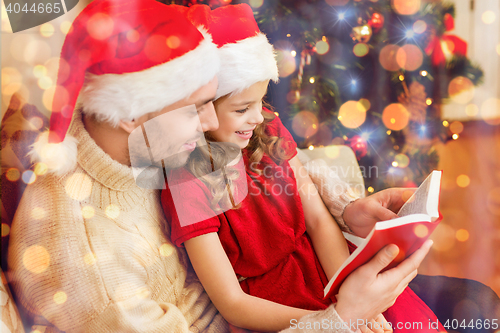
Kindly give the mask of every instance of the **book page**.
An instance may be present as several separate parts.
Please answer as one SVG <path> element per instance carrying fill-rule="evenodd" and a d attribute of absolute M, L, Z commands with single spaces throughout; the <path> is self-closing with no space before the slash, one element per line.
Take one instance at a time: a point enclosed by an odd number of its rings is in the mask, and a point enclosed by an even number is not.
<path fill-rule="evenodd" d="M 432 172 L 431 175 L 427 177 L 414 194 L 410 198 L 401 208 L 397 214 L 400 217 L 409 215 L 414 214 L 427 214 L 427 203 L 431 180 Z"/>

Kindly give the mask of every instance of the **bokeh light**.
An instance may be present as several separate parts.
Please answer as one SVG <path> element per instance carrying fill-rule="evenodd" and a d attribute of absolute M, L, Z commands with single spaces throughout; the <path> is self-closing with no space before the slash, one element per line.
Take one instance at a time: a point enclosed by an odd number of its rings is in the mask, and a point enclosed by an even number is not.
<path fill-rule="evenodd" d="M 500 123 L 500 117 L 497 116 L 500 112 L 500 99 L 498 98 L 487 98 L 481 105 L 481 116 L 483 120 L 487 123 L 491 125 L 499 125 Z"/>
<path fill-rule="evenodd" d="M 41 65 L 35 65 L 33 69 L 33 73 L 36 78 L 41 78 L 47 75 L 47 69 L 45 66 Z"/>
<path fill-rule="evenodd" d="M 29 184 L 31 184 L 35 182 L 37 177 L 36 176 L 34 172 L 30 170 L 27 170 L 23 172 L 21 177 L 24 183 Z"/>
<path fill-rule="evenodd" d="M 20 176 L 21 176 L 20 171 L 16 168 L 11 168 L 7 170 L 6 174 L 6 178 L 10 181 L 14 182 L 18 180 L 19 180 Z"/>
<path fill-rule="evenodd" d="M 400 69 L 400 67 L 397 60 L 398 50 L 401 48 L 398 46 L 393 44 L 389 44 L 389 45 L 384 46 L 381 50 L 379 54 L 379 61 L 382 67 L 388 71 L 396 71 Z"/>
<path fill-rule="evenodd" d="M 286 97 L 287 101 L 291 104 L 294 104 L 299 101 L 300 97 L 300 91 L 298 90 L 292 90 L 288 92 Z"/>
<path fill-rule="evenodd" d="M 489 211 L 493 214 L 497 216 L 500 216 L 500 187 L 495 187 L 497 188 L 494 188 L 488 192 L 487 201 L 487 207 Z"/>
<path fill-rule="evenodd" d="M 434 241 L 433 248 L 436 251 L 441 252 L 445 252 L 453 248 L 455 244 L 456 240 L 456 231 L 450 226 L 444 223 L 440 223 L 436 228 L 431 237 Z"/>
<path fill-rule="evenodd" d="M 367 44 L 365 43 L 357 43 L 353 48 L 353 53 L 358 57 L 363 57 L 369 53 L 369 48 Z"/>
<path fill-rule="evenodd" d="M 421 2 L 420 0 L 391 0 L 393 9 L 399 14 L 402 15 L 412 15 L 416 13 L 417 13 L 420 8 Z"/>
<path fill-rule="evenodd" d="M 448 87 L 448 92 L 452 100 L 457 103 L 462 104 L 466 104 L 471 101 L 474 96 L 474 86 L 470 79 L 462 76 L 458 76 L 451 80 Z"/>
<path fill-rule="evenodd" d="M 96 13 L 88 20 L 87 25 L 87 30 L 90 36 L 95 39 L 100 40 L 104 40 L 108 38 L 112 34 L 114 26 L 114 21 L 110 16 L 103 13 Z"/>
<path fill-rule="evenodd" d="M 297 66 L 295 57 L 290 52 L 293 48 L 292 44 L 286 41 L 278 41 L 274 44 L 276 51 L 276 59 L 278 68 L 279 76 L 282 77 L 286 77 L 290 75 L 295 72 Z"/>
<path fill-rule="evenodd" d="M 457 176 L 456 182 L 458 186 L 464 188 L 468 186 L 469 186 L 470 182 L 470 178 L 466 175 L 464 174 Z"/>
<path fill-rule="evenodd" d="M 374 192 L 374 188 L 370 186 L 370 188 L 369 186 L 367 190 L 369 193 L 373 193 Z"/>
<path fill-rule="evenodd" d="M 72 23 L 69 21 L 63 21 L 60 26 L 60 29 L 63 34 L 68 34 L 70 30 L 72 27 Z"/>
<path fill-rule="evenodd" d="M 23 255 L 23 263 L 26 269 L 33 273 L 38 274 L 43 272 L 49 267 L 50 263 L 50 256 L 46 249 L 42 246 L 38 245 L 34 245 L 27 248 Z"/>
<path fill-rule="evenodd" d="M 60 291 L 55 294 L 54 295 L 53 299 L 56 304 L 62 304 L 66 302 L 67 300 L 67 294 L 62 291 Z"/>
<path fill-rule="evenodd" d="M 327 41 L 321 40 L 317 42 L 315 46 L 316 48 L 316 52 L 321 55 L 326 54 L 329 50 L 330 47 Z"/>
<path fill-rule="evenodd" d="M 172 244 L 164 243 L 165 244 L 161 245 L 159 251 L 161 256 L 167 257 L 171 255 L 174 251 L 174 248 Z"/>
<path fill-rule="evenodd" d="M 370 101 L 369 100 L 365 98 L 361 98 L 359 101 L 359 102 L 365 111 L 368 111 L 370 109 L 371 105 Z"/>
<path fill-rule="evenodd" d="M 43 105 L 49 110 L 52 111 L 53 97 L 57 94 L 58 100 L 59 98 L 60 105 L 66 105 L 69 100 L 69 96 L 68 92 L 65 87 L 61 86 L 51 86 L 51 87 L 44 91 L 42 98 Z"/>
<path fill-rule="evenodd" d="M 2 223 L 1 226 L 1 236 L 4 237 L 8 236 L 10 232 L 10 228 L 8 224 Z"/>
<path fill-rule="evenodd" d="M 459 121 L 455 121 L 451 123 L 449 127 L 451 132 L 454 133 L 459 134 L 463 131 L 464 127 L 463 123 L 462 123 Z"/>
<path fill-rule="evenodd" d="M 166 41 L 167 46 L 172 49 L 177 49 L 180 45 L 180 40 L 178 36 L 172 35 L 173 36 L 169 36 Z"/>
<path fill-rule="evenodd" d="M 426 237 L 428 235 L 429 231 L 427 227 L 424 225 L 420 224 L 415 226 L 414 231 L 415 235 L 420 238 Z"/>
<path fill-rule="evenodd" d="M 91 206 L 86 206 L 82 207 L 82 217 L 86 219 L 90 219 L 91 218 L 95 215 L 95 211 L 93 207 Z"/>
<path fill-rule="evenodd" d="M 448 127 L 449 126 L 449 122 L 445 120 L 442 122 L 442 123 L 444 127 Z"/>
<path fill-rule="evenodd" d="M 105 212 L 106 216 L 111 219 L 115 219 L 119 216 L 120 212 L 120 208 L 117 205 L 111 204 L 110 205 L 106 207 Z"/>
<path fill-rule="evenodd" d="M 319 122 L 315 114 L 309 111 L 301 111 L 294 116 L 292 122 L 292 128 L 296 135 L 305 138 L 307 138 L 312 136 L 317 133 Z"/>
<path fill-rule="evenodd" d="M 42 90 L 46 90 L 52 87 L 52 79 L 49 77 L 45 76 L 38 79 L 38 85 Z"/>
<path fill-rule="evenodd" d="M 48 168 L 46 164 L 42 162 L 38 162 L 40 163 L 36 163 L 34 168 L 34 172 L 37 176 L 41 176 L 47 173 L 48 169 Z"/>
<path fill-rule="evenodd" d="M 309 81 L 311 84 L 315 83 L 315 78 L 314 77 L 310 77 Z"/>
<path fill-rule="evenodd" d="M 46 41 L 38 40 L 31 40 L 27 45 L 24 51 L 23 57 L 26 63 L 33 66 L 35 65 L 44 63 L 47 59 L 51 57 L 52 51 L 51 47 Z"/>
<path fill-rule="evenodd" d="M 92 189 L 92 181 L 89 176 L 83 173 L 74 173 L 66 180 L 65 187 L 66 194 L 71 198 L 78 201 L 82 201 L 90 196 Z"/>
<path fill-rule="evenodd" d="M 48 23 L 45 23 L 40 26 L 40 33 L 42 36 L 47 38 L 52 36 L 54 34 L 55 30 L 54 26 L 52 24 Z"/>
<path fill-rule="evenodd" d="M 384 110 L 382 116 L 382 120 L 384 124 L 388 129 L 392 130 L 397 131 L 401 130 L 406 127 L 409 121 L 409 117 L 410 115 L 406 108 L 402 104 L 398 103 L 394 103 L 387 106 Z"/>
<path fill-rule="evenodd" d="M 410 160 L 408 156 L 404 154 L 397 154 L 395 157 L 395 161 L 398 163 L 398 167 L 402 168 L 406 168 L 409 165 L 410 161 Z"/>
<path fill-rule="evenodd" d="M 2 93 L 5 97 L 10 96 L 22 88 L 22 76 L 19 71 L 15 68 L 11 67 L 4 67 L 1 71 Z"/>
<path fill-rule="evenodd" d="M 50 77 L 54 83 L 58 80 L 58 84 L 62 84 L 66 81 L 69 76 L 70 72 L 70 67 L 66 60 L 58 57 L 52 57 L 45 62 L 44 65 L 46 68 L 47 72 L 46 76 Z"/>
<path fill-rule="evenodd" d="M 349 128 L 356 128 L 360 126 L 365 122 L 366 118 L 366 113 L 367 109 L 366 109 L 364 104 L 357 101 L 351 101 L 353 100 L 345 102 L 339 109 L 339 114 L 338 118 L 344 127 Z"/>
<path fill-rule="evenodd" d="M 332 145 L 331 146 L 327 146 L 325 149 L 325 155 L 330 158 L 333 159 L 337 158 L 338 157 L 340 153 L 340 149 L 338 146 Z"/>
<path fill-rule="evenodd" d="M 466 114 L 471 117 L 472 117 L 476 116 L 479 112 L 479 107 L 475 104 L 468 104 L 465 109 Z"/>
<path fill-rule="evenodd" d="M 413 44 L 407 44 L 398 49 L 396 56 L 396 60 L 399 66 L 399 67 L 403 68 L 408 71 L 414 71 L 418 69 L 422 65 L 423 59 L 423 54 L 419 47 Z"/>
<path fill-rule="evenodd" d="M 95 254 L 91 252 L 85 254 L 84 258 L 84 262 L 88 265 L 90 266 L 96 263 L 97 260 Z"/>
<path fill-rule="evenodd" d="M 469 238 L 469 232 L 465 229 L 460 229 L 456 231 L 456 237 L 458 241 L 463 242 L 467 241 Z"/>
<path fill-rule="evenodd" d="M 432 103 L 433 102 L 431 98 L 427 98 L 425 102 L 427 103 L 425 104 L 430 106 Z"/>
<path fill-rule="evenodd" d="M 486 24 L 491 24 L 495 22 L 496 16 L 494 12 L 490 10 L 483 12 L 483 14 L 481 16 L 482 21 Z"/>
<path fill-rule="evenodd" d="M 250 0 L 249 3 L 250 6 L 254 8 L 260 8 L 263 4 L 264 1 L 262 0 Z"/>
<path fill-rule="evenodd" d="M 425 21 L 421 20 L 418 20 L 414 22 L 413 27 L 413 31 L 418 34 L 424 33 L 427 28 L 427 25 Z"/>
<path fill-rule="evenodd" d="M 45 210 L 41 207 L 34 207 L 31 213 L 31 217 L 36 220 L 40 220 L 46 217 L 47 214 Z"/>
<path fill-rule="evenodd" d="M 452 137 L 453 140 L 457 140 L 459 137 L 459 135 L 457 134 L 453 134 Z"/>
<path fill-rule="evenodd" d="M 350 0 L 325 0 L 326 3 L 332 6 L 343 6 L 347 4 Z"/>

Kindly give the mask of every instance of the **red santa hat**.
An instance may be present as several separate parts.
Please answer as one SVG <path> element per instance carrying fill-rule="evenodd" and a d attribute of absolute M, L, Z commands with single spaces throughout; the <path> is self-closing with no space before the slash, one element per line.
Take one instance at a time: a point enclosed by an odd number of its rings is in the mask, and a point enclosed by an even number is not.
<path fill-rule="evenodd" d="M 154 112 L 185 98 L 214 78 L 219 69 L 220 63 L 216 46 L 208 34 L 203 34 L 186 18 L 184 10 L 177 6 L 168 6 L 153 0 L 136 0 L 132 1 L 110 0 L 96 0 L 87 6 L 74 21 L 62 47 L 61 56 L 61 63 L 58 75 L 56 92 L 53 100 L 49 131 L 45 132 L 34 145 L 31 155 L 33 160 L 46 163 L 51 171 L 64 174 L 76 165 L 76 140 L 66 134 L 69 127 L 77 99 L 81 102 L 84 114 L 93 114 L 99 119 L 117 125 L 120 120 L 132 120 L 148 113 Z"/>
<path fill-rule="evenodd" d="M 247 4 L 239 4 L 220 7 L 212 11 L 209 20 L 201 11 L 189 18 L 193 20 L 197 18 L 203 25 L 208 20 L 208 31 L 212 36 L 214 43 L 218 45 L 221 62 L 221 68 L 218 74 L 218 87 L 216 99 L 231 93 L 238 93 L 248 88 L 255 83 L 267 80 L 278 81 L 278 71 L 274 49 L 265 35 L 261 33 L 253 15 L 251 7 Z"/>

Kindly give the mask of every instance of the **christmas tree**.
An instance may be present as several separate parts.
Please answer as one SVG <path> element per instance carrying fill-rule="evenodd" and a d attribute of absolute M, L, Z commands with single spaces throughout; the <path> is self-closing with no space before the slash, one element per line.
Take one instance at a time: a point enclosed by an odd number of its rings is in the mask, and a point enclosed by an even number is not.
<path fill-rule="evenodd" d="M 252 7 L 261 30 L 266 34 L 277 51 L 281 83 L 270 88 L 268 98 L 294 136 L 301 148 L 342 144 L 349 145 L 356 153 L 369 193 L 393 186 L 413 186 L 421 182 L 439 162 L 434 146 L 437 140 L 458 139 L 458 131 L 440 117 L 440 106 L 449 99 L 465 104 L 470 100 L 473 87 L 481 83 L 483 72 L 466 57 L 467 43 L 448 32 L 454 29 L 454 6 L 440 1 L 410 0 L 261 0 L 240 1 L 222 0 L 198 1 L 169 1 L 184 5 L 203 3 L 215 7 L 247 1 Z"/>

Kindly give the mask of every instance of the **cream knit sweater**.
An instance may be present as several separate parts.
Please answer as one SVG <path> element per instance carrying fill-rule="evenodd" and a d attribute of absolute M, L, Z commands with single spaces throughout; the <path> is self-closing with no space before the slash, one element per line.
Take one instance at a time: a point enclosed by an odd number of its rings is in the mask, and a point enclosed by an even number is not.
<path fill-rule="evenodd" d="M 185 250 L 174 247 L 169 239 L 169 233 L 159 200 L 159 191 L 139 188 L 135 183 L 131 169 L 111 159 L 93 140 L 83 126 L 81 113 L 75 112 L 69 133 L 78 140 L 78 166 L 65 176 L 44 175 L 27 187 L 17 211 L 11 231 L 8 259 L 9 267 L 8 276 L 19 306 L 37 328 L 47 333 L 61 331 L 74 332 L 229 332 L 228 325 L 210 301 L 189 263 Z M 342 320 L 331 306 L 328 310 L 303 317 L 299 322 L 291 323 L 292 328 L 282 332 L 328 332 L 353 333 L 347 328 L 340 328 Z M 344 206 L 351 200 L 346 200 L 340 205 Z"/>
<path fill-rule="evenodd" d="M 48 174 L 39 178 L 26 189 L 13 222 L 9 248 L 9 277 L 19 305 L 35 323 L 49 322 L 62 331 L 73 332 L 228 332 L 228 325 L 210 301 L 189 264 L 186 253 L 171 244 L 159 200 L 159 191 L 142 189 L 136 186 L 131 169 L 113 160 L 97 146 L 83 126 L 81 114 L 76 113 L 69 133 L 78 140 L 78 166 L 71 172 L 61 177 Z"/>

